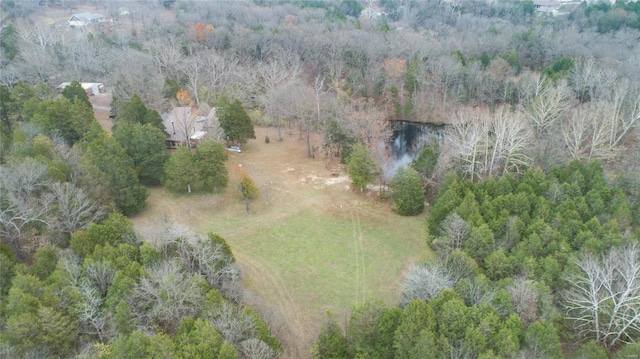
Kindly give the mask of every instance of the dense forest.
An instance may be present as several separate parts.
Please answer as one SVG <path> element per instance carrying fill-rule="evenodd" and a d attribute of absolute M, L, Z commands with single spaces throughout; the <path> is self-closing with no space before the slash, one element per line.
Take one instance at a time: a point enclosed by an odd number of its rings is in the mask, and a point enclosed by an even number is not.
<path fill-rule="evenodd" d="M 406 0 L 264 1 L 21 1 L 1 0 L 0 18 L 0 357 L 56 357 L 166 357 L 275 358 L 288 353 L 258 313 L 244 299 L 241 272 L 228 243 L 215 233 L 197 234 L 177 224 L 163 228 L 135 229 L 129 217 L 144 210 L 150 187 L 162 186 L 172 193 L 219 193 L 230 185 L 225 146 L 240 145 L 256 137 L 253 126 L 270 126 L 276 135 L 258 141 L 281 141 L 287 133 L 298 136 L 308 158 L 344 163 L 355 191 L 366 192 L 372 182 L 378 185 L 380 197 L 399 215 L 417 215 L 428 206 L 426 239 L 438 259 L 409 268 L 401 285 L 402 301 L 391 307 L 376 300 L 353 308 L 343 323 L 330 314 L 308 355 L 317 358 L 631 358 L 639 357 L 640 317 L 640 138 L 640 2 L 563 2 L 554 16 L 539 10 L 533 1 L 410 1 Z M 218 119 L 203 142 L 166 152 L 167 134 L 161 113 L 188 106 L 206 115 L 214 107 Z M 391 148 L 394 124 L 406 122 L 440 126 L 442 131 L 410 149 L 411 161 L 400 167 Z M 83 81 L 102 82 L 113 95 L 111 132 L 106 132 L 96 120 Z M 250 177 L 243 172 L 238 187 L 249 214 L 249 201 L 259 193 Z M 86 11 L 104 15 L 101 21 L 83 26 L 69 26 L 69 15 Z M 189 133 L 195 125 L 186 117 L 170 123 Z"/>

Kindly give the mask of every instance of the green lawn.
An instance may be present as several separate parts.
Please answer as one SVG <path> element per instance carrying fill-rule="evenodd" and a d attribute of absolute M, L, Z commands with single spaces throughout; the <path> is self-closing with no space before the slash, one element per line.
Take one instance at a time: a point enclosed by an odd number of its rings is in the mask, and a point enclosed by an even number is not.
<path fill-rule="evenodd" d="M 295 157 L 296 142 L 265 146 L 256 141 L 253 150 L 238 156 L 231 156 L 228 164 L 230 169 L 241 164 L 256 181 L 262 192 L 260 198 L 253 203 L 251 213 L 247 213 L 232 184 L 222 194 L 171 195 L 161 188 L 150 189 L 149 206 L 133 220 L 137 226 L 153 226 L 167 221 L 185 224 L 198 233 L 214 232 L 226 239 L 244 270 L 246 287 L 278 312 L 288 336 L 289 357 L 308 357 L 310 341 L 316 336 L 328 312 L 341 322 L 352 307 L 370 300 L 380 300 L 389 304 L 397 304 L 403 272 L 414 263 L 432 259 L 433 255 L 426 243 L 425 214 L 414 217 L 401 217 L 393 212 L 389 202 L 379 202 L 376 193 L 363 193 L 349 190 L 348 181 L 328 185 L 330 175 L 321 161 L 310 161 L 303 156 Z M 282 162 L 273 162 L 271 158 L 282 158 Z"/>
<path fill-rule="evenodd" d="M 358 205 L 345 205 L 333 212 L 311 207 L 304 207 L 297 211 L 284 214 L 276 208 L 249 215 L 237 213 L 233 215 L 214 217 L 203 231 L 217 232 L 227 239 L 240 262 L 247 262 L 247 256 L 253 260 L 249 265 L 260 268 L 250 268 L 247 278 L 249 287 L 268 299 L 275 299 L 276 305 L 297 312 L 289 326 L 315 334 L 328 313 L 340 319 L 352 307 L 369 300 L 381 300 L 389 304 L 397 303 L 399 288 L 403 272 L 410 264 L 431 258 L 431 253 L 425 243 L 424 216 L 412 217 L 401 217 L 390 212 L 387 204 L 369 203 L 365 201 L 357 201 Z M 358 198 L 358 194 L 346 192 L 346 198 Z M 264 271 L 271 272 L 266 277 Z"/>

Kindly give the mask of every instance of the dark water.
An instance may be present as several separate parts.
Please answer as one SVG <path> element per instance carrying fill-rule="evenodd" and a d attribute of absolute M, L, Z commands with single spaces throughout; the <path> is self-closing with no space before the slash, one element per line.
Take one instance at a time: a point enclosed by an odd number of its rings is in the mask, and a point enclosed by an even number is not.
<path fill-rule="evenodd" d="M 395 159 L 391 167 L 385 171 L 388 176 L 392 176 L 399 167 L 404 166 L 408 166 L 411 162 L 420 152 L 425 145 L 433 141 L 437 141 L 441 146 L 443 139 L 444 125 L 423 124 L 403 121 L 397 121 L 393 123 L 393 132 L 392 153 Z"/>

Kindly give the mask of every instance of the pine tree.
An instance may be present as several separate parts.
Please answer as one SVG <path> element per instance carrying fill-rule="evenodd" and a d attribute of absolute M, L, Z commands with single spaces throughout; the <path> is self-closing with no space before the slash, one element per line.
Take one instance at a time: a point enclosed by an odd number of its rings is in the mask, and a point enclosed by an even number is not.
<path fill-rule="evenodd" d="M 62 94 L 63 96 L 73 103 L 81 103 L 91 108 L 92 106 L 86 91 L 77 80 L 73 80 L 70 84 L 63 89 Z"/>
<path fill-rule="evenodd" d="M 164 127 L 161 116 L 155 111 L 148 108 L 137 94 L 134 94 L 129 100 L 121 105 L 115 119 L 117 125 L 118 122 L 125 121 L 131 123 L 149 124 L 163 131 Z"/>
<path fill-rule="evenodd" d="M 193 157 L 194 166 L 200 177 L 203 185 L 203 190 L 210 191 L 215 191 L 227 185 L 228 181 L 228 172 L 225 165 L 228 156 L 222 144 L 213 140 L 208 140 L 199 144 Z"/>
<path fill-rule="evenodd" d="M 247 139 L 254 139 L 256 138 L 252 121 L 244 109 L 241 102 L 237 99 L 232 102 L 230 100 L 225 94 L 218 100 L 217 107 L 217 113 L 219 118 L 220 124 L 224 131 L 227 139 L 235 143 L 246 143 Z"/>
<path fill-rule="evenodd" d="M 409 216 L 420 214 L 424 208 L 425 197 L 420 176 L 417 171 L 410 167 L 406 168 L 399 168 L 391 183 L 391 189 L 393 201 L 393 209 L 401 215 Z"/>
<path fill-rule="evenodd" d="M 361 191 L 365 189 L 368 183 L 372 182 L 375 179 L 378 169 L 367 147 L 363 144 L 358 144 L 353 147 L 350 157 L 347 162 L 347 171 L 352 181 L 353 186 Z"/>

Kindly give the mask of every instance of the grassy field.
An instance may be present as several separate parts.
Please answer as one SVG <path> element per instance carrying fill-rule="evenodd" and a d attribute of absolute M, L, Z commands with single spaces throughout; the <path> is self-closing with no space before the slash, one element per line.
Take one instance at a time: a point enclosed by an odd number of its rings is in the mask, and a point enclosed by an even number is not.
<path fill-rule="evenodd" d="M 265 144 L 263 138 L 271 130 L 260 128 L 256 130 L 258 139 L 244 146 L 241 154 L 230 153 L 228 164 L 232 178 L 236 167 L 240 164 L 261 188 L 261 197 L 252 203 L 250 213 L 246 212 L 232 182 L 222 194 L 172 195 L 160 188 L 150 190 L 149 207 L 133 220 L 138 227 L 154 226 L 167 222 L 183 223 L 199 233 L 216 232 L 227 240 L 244 271 L 247 289 L 264 302 L 263 308 L 270 308 L 277 313 L 278 332 L 285 341 L 288 358 L 307 358 L 310 344 L 328 313 L 339 319 L 346 315 L 352 306 L 374 299 L 392 304 L 396 302 L 403 273 L 411 264 L 432 258 L 425 241 L 424 215 L 415 217 L 401 217 L 392 212 L 389 203 L 379 201 L 376 192 L 361 193 L 350 190 L 347 176 L 332 177 L 323 160 L 306 158 L 303 144 L 296 135 L 287 136 L 284 141 Z"/>

